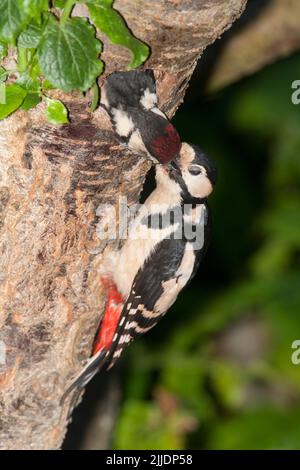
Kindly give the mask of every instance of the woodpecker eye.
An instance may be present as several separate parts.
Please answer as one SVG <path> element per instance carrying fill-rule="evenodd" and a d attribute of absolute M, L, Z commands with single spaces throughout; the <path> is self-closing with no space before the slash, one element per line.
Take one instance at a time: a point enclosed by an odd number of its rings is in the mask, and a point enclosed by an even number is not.
<path fill-rule="evenodd" d="M 202 166 L 196 165 L 190 165 L 188 168 L 189 173 L 192 175 L 198 175 L 204 172 L 204 168 Z"/>

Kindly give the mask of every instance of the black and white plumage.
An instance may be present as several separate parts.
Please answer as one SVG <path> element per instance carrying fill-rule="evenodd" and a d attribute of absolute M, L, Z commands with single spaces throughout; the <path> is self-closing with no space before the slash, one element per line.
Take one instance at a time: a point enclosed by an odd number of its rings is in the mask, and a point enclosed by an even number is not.
<path fill-rule="evenodd" d="M 116 264 L 113 277 L 114 281 L 126 300 L 115 335 L 111 350 L 107 356 L 107 362 L 110 368 L 120 356 L 125 346 L 138 336 L 150 330 L 168 310 L 175 301 L 179 293 L 193 277 L 206 251 L 210 238 L 211 218 L 207 202 L 208 195 L 212 192 L 216 179 L 216 171 L 210 159 L 198 147 L 183 143 L 179 157 L 168 167 L 157 165 L 156 170 L 156 188 L 148 198 L 132 224 L 128 239 L 125 243 Z M 137 237 L 132 239 L 134 232 Z"/>
<path fill-rule="evenodd" d="M 210 237 L 211 218 L 206 199 L 212 191 L 216 181 L 216 171 L 211 161 L 198 147 L 183 143 L 178 158 L 168 165 L 156 165 L 156 188 L 147 199 L 130 226 L 128 236 L 121 250 L 116 257 L 110 275 L 117 288 L 125 301 L 114 332 L 113 340 L 107 349 L 103 349 L 93 356 L 70 388 L 83 387 L 101 367 L 111 368 L 120 357 L 125 347 L 137 337 L 153 328 L 176 300 L 177 296 L 193 277 L 206 251 Z"/>
<path fill-rule="evenodd" d="M 169 121 L 166 116 L 159 108 L 154 75 L 151 70 L 141 71 L 137 70 L 112 73 L 107 79 L 102 89 L 101 98 L 101 104 L 106 109 L 109 114 L 115 130 L 119 137 L 129 148 L 150 158 L 156 162 L 167 163 L 177 156 L 179 152 L 181 144 L 179 135 L 174 127 Z"/>

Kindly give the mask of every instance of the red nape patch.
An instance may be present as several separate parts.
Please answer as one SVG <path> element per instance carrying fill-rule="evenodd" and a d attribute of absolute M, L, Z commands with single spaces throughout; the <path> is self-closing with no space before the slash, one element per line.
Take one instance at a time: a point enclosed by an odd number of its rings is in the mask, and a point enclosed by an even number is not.
<path fill-rule="evenodd" d="M 122 296 L 119 292 L 115 284 L 107 277 L 102 277 L 101 280 L 103 286 L 107 292 L 107 298 L 104 316 L 100 327 L 98 331 L 96 339 L 93 346 L 93 355 L 97 353 L 99 350 L 104 349 L 108 350 L 111 345 L 115 331 L 117 327 L 121 313 L 123 308 L 124 300 Z"/>
<path fill-rule="evenodd" d="M 165 127 L 162 134 L 158 137 L 152 140 L 150 144 L 151 152 L 160 162 L 164 164 L 169 162 L 178 155 L 181 147 L 181 141 L 178 133 L 172 124 L 168 123 Z"/>

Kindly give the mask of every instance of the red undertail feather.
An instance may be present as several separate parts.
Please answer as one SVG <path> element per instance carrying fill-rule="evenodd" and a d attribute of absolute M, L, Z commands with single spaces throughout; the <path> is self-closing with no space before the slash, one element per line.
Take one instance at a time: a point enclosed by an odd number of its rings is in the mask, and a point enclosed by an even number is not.
<path fill-rule="evenodd" d="M 107 351 L 110 347 L 118 324 L 119 318 L 123 308 L 124 300 L 113 281 L 104 275 L 101 280 L 102 284 L 106 291 L 107 295 L 106 305 L 103 319 L 95 340 L 93 348 L 93 356 L 99 351 L 103 349 Z"/>
<path fill-rule="evenodd" d="M 176 130 L 172 124 L 168 122 L 165 127 L 163 132 L 160 136 L 153 139 L 150 145 L 152 152 L 157 158 L 160 162 L 164 164 L 169 162 L 176 157 L 179 153 L 181 146 L 181 141 L 179 135 Z"/>
<path fill-rule="evenodd" d="M 112 342 L 118 324 L 119 318 L 123 308 L 124 301 L 115 284 L 107 277 L 102 277 L 101 282 L 107 294 L 107 299 L 104 316 L 93 347 L 93 354 L 83 369 L 77 376 L 62 396 L 61 403 L 63 403 L 69 394 L 76 389 L 80 390 L 89 382 L 101 367 L 105 364 L 106 358 Z"/>

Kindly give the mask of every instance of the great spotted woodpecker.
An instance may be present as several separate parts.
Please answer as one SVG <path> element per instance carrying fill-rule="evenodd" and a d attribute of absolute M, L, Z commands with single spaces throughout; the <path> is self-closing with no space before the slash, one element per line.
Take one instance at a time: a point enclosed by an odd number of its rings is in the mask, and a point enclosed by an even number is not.
<path fill-rule="evenodd" d="M 107 302 L 105 312 L 94 347 L 94 354 L 66 392 L 64 396 L 75 388 L 83 388 L 99 369 L 105 365 L 107 369 L 111 368 L 120 357 L 125 347 L 137 337 L 153 328 L 175 301 L 179 293 L 193 277 L 206 251 L 210 236 L 210 214 L 207 204 L 207 198 L 213 190 L 216 180 L 216 170 L 210 159 L 196 146 L 183 143 L 178 157 L 167 165 L 156 165 L 156 187 L 139 211 L 130 227 L 127 239 L 116 257 L 110 273 L 102 280 L 107 292 Z"/>
<path fill-rule="evenodd" d="M 175 128 L 168 120 L 166 116 L 158 107 L 158 101 L 156 93 L 156 84 L 152 70 L 141 71 L 113 72 L 107 79 L 101 93 L 101 104 L 109 114 L 115 130 L 121 140 L 131 149 L 138 153 L 141 153 L 149 157 L 155 162 L 166 164 L 177 156 L 180 150 L 181 143 L 180 138 Z"/>

